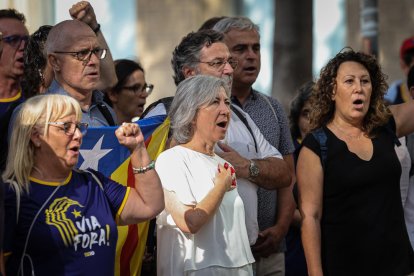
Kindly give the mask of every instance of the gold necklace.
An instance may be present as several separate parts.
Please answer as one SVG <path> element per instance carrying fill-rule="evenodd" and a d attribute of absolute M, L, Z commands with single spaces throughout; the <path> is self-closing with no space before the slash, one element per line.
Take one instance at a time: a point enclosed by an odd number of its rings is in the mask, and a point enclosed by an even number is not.
<path fill-rule="evenodd" d="M 363 134 L 363 132 L 359 133 L 361 134 L 356 135 L 352 135 L 348 134 L 343 130 L 333 121 L 332 123 L 333 125 L 338 131 L 349 139 L 352 140 L 360 140 Z"/>

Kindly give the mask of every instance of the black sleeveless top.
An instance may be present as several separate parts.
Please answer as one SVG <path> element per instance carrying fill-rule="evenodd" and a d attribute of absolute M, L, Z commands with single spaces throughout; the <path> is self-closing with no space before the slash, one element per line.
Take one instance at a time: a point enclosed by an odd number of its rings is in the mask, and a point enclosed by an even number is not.
<path fill-rule="evenodd" d="M 399 184 L 401 172 L 401 167 L 394 148 L 394 136 L 383 127 L 379 129 L 377 137 L 372 139 L 373 147 L 373 155 L 370 161 L 361 160 L 356 154 L 349 151 L 345 142 L 337 138 L 328 128 L 324 127 L 327 137 L 327 155 L 324 172 L 322 217 L 321 224 L 321 249 L 323 270 L 325 276 L 352 275 L 374 275 L 395 276 L 406 275 L 414 271 L 414 254 L 410 244 L 404 220 Z M 318 143 L 312 135 L 308 135 L 302 144 L 320 156 L 320 148 Z M 395 133 L 395 124 L 392 118 L 390 124 Z"/>

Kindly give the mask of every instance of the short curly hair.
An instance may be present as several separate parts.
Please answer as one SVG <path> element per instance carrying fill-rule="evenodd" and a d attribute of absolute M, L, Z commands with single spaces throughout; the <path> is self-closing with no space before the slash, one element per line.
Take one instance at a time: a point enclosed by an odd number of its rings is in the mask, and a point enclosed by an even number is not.
<path fill-rule="evenodd" d="M 173 78 L 176 85 L 185 79 L 183 69 L 186 67 L 192 68 L 196 68 L 199 62 L 200 53 L 204 46 L 209 47 L 214 43 L 220 42 L 224 43 L 224 34 L 212 30 L 206 29 L 208 30 L 201 30 L 197 32 L 192 32 L 185 36 L 180 43 L 174 50 L 172 56 L 171 64 L 174 71 L 174 75 Z"/>
<path fill-rule="evenodd" d="M 378 127 L 384 125 L 388 120 L 391 114 L 384 101 L 384 95 L 388 88 L 386 80 L 387 76 L 383 73 L 379 64 L 374 56 L 360 52 L 356 52 L 352 49 L 348 47 L 342 50 L 321 69 L 320 76 L 315 85 L 313 94 L 310 98 L 311 111 L 310 112 L 310 129 L 314 130 L 329 123 L 333 118 L 335 110 L 335 103 L 332 99 L 334 88 L 336 84 L 336 79 L 339 67 L 342 63 L 350 61 L 356 62 L 364 66 L 369 73 L 372 85 L 372 91 L 369 108 L 362 124 L 362 130 L 372 137 L 375 136 L 374 130 Z"/>

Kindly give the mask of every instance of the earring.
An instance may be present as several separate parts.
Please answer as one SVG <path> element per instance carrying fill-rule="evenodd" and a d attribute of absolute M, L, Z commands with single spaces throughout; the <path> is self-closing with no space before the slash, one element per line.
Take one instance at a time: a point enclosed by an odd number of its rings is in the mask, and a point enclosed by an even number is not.
<path fill-rule="evenodd" d="M 41 69 L 38 69 L 38 71 L 40 79 L 41 84 L 44 85 L 45 83 L 45 81 L 43 73 Z"/>

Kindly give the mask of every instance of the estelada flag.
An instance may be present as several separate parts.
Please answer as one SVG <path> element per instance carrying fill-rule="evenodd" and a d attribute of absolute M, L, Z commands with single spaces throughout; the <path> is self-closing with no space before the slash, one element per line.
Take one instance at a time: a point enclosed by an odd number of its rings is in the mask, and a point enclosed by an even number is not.
<path fill-rule="evenodd" d="M 101 127 L 99 128 L 88 128 L 87 134 L 83 138 L 78 165 L 79 169 L 84 169 L 91 168 L 100 172 L 121 184 L 127 186 L 134 186 L 134 178 L 130 162 L 130 153 L 126 147 L 119 145 L 118 141 L 115 135 L 115 131 L 118 127 Z M 148 234 L 149 220 L 136 225 L 118 226 L 118 236 L 115 265 L 115 275 L 125 276 L 141 274 L 141 266 Z M 170 122 L 166 116 L 156 116 L 147 119 L 139 120 L 138 123 L 144 135 L 145 142 L 150 156 L 154 161 L 164 149 L 168 134 Z"/>

